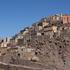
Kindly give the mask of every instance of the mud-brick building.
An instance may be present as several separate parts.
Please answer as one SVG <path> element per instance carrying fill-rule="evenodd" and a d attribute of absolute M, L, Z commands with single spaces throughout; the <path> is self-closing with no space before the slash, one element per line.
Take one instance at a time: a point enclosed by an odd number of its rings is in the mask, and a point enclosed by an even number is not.
<path fill-rule="evenodd" d="M 21 33 L 23 36 L 27 34 L 29 31 L 29 27 L 26 27 Z"/>
<path fill-rule="evenodd" d="M 63 24 L 65 24 L 70 23 L 70 15 L 64 15 L 62 16 Z"/>
<path fill-rule="evenodd" d="M 10 43 L 10 38 L 6 38 L 2 41 L 0 46 L 3 47 L 7 47 L 8 43 Z"/>
<path fill-rule="evenodd" d="M 38 30 L 42 30 L 44 27 L 49 25 L 49 22 L 47 18 L 42 18 L 40 22 L 38 24 Z"/>
<path fill-rule="evenodd" d="M 46 17 L 42 19 L 41 20 L 42 26 L 44 27 L 48 25 L 49 25 L 49 21 Z"/>
<path fill-rule="evenodd" d="M 70 15 L 64 14 L 65 15 L 61 14 L 55 14 L 57 15 L 49 16 L 48 19 L 52 25 L 53 24 L 54 24 L 58 22 L 61 23 L 66 24 L 70 23 Z"/>
<path fill-rule="evenodd" d="M 56 24 L 58 21 L 58 23 L 62 23 L 62 14 L 56 14 L 52 16 L 47 17 L 49 18 L 48 19 L 51 25 L 52 24 Z"/>

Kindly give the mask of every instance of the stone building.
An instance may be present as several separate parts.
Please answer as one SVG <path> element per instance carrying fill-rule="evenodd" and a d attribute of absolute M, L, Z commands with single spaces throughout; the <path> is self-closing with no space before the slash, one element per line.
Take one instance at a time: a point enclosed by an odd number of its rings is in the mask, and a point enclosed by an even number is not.
<path fill-rule="evenodd" d="M 70 15 L 63 15 L 62 17 L 63 21 L 63 25 L 64 24 L 70 23 Z"/>
<path fill-rule="evenodd" d="M 51 23 L 56 23 L 58 21 L 64 24 L 70 23 L 70 15 L 63 14 L 65 15 L 61 14 L 55 14 L 57 15 L 50 16 L 48 17 L 48 21 L 49 19 Z"/>
<path fill-rule="evenodd" d="M 57 22 L 62 22 L 62 14 L 55 14 L 57 15 L 49 16 L 48 19 L 49 20 L 51 24 L 55 24 Z"/>
<path fill-rule="evenodd" d="M 57 26 L 52 26 L 52 30 L 55 34 L 57 31 Z"/>
<path fill-rule="evenodd" d="M 10 38 L 5 38 L 1 44 L 1 47 L 7 47 L 8 43 L 10 43 Z"/>
<path fill-rule="evenodd" d="M 5 47 L 1 47 L 0 50 L 0 56 L 5 55 L 7 51 L 7 48 Z"/>

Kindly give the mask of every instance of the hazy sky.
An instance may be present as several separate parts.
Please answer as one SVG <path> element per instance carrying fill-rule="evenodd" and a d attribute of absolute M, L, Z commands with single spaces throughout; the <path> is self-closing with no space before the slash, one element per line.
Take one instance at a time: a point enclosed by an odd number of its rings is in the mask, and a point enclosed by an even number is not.
<path fill-rule="evenodd" d="M 31 24 L 39 20 L 43 17 L 50 15 L 56 14 L 57 13 L 61 13 L 70 14 L 70 0 L 0 0 L 0 36 L 3 37 L 11 36 L 15 34 L 25 27 L 27 26 L 31 26 Z"/>

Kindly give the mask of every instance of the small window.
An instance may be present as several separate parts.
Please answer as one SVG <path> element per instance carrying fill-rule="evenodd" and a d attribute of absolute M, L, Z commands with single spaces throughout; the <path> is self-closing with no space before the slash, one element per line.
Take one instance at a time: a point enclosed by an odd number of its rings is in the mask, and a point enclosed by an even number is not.
<path fill-rule="evenodd" d="M 30 38 L 29 40 L 26 41 L 29 42 L 30 42 Z"/>
<path fill-rule="evenodd" d="M 61 29 L 64 30 L 64 27 Z"/>
<path fill-rule="evenodd" d="M 49 41 L 49 43 L 52 43 L 52 41 Z"/>
<path fill-rule="evenodd" d="M 36 55 L 39 53 L 35 52 L 35 56 Z"/>
<path fill-rule="evenodd" d="M 44 35 L 44 33 L 40 33 L 43 35 Z"/>
<path fill-rule="evenodd" d="M 18 53 L 18 56 L 20 56 L 20 53 Z"/>
<path fill-rule="evenodd" d="M 57 45 L 57 43 L 54 44 Z"/>
<path fill-rule="evenodd" d="M 61 52 L 58 53 L 61 54 Z"/>
<path fill-rule="evenodd" d="M 20 50 L 23 51 L 23 49 Z"/>
<path fill-rule="evenodd" d="M 59 46 L 59 48 L 62 48 L 62 46 Z"/>

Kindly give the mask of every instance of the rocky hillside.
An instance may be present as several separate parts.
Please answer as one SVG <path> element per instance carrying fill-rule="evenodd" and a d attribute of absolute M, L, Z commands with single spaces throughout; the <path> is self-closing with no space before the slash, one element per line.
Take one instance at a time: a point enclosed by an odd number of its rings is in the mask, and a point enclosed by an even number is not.
<path fill-rule="evenodd" d="M 67 21 L 67 23 L 64 23 L 64 22 L 61 17 L 63 16 L 60 15 L 59 17 L 57 14 L 56 18 L 60 18 L 62 19 L 56 20 L 55 18 L 54 22 L 52 19 L 46 18 L 41 19 L 38 23 L 34 23 L 31 27 L 27 27 L 19 32 L 19 33 L 14 36 L 8 41 L 5 42 L 5 46 L 6 44 L 7 46 L 0 47 L 1 48 L 0 51 L 0 59 L 1 63 L 0 64 L 0 68 L 4 70 L 69 70 L 70 68 L 70 25 Z M 1 45 L 4 44 L 4 40 L 3 43 L 1 40 Z M 53 17 L 55 17 L 54 15 Z"/>

